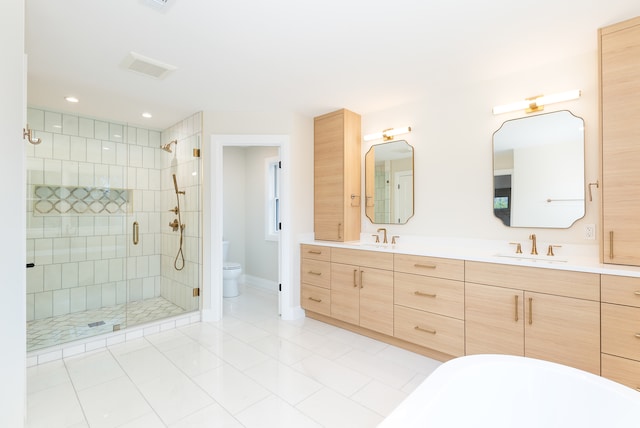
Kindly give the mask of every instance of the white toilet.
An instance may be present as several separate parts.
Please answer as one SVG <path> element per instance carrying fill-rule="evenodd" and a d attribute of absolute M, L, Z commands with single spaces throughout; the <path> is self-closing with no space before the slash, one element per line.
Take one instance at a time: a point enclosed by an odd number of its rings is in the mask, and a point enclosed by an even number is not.
<path fill-rule="evenodd" d="M 223 297 L 235 297 L 239 295 L 238 281 L 241 274 L 241 267 L 240 263 L 230 262 L 227 261 L 229 245 L 229 241 L 223 241 Z"/>

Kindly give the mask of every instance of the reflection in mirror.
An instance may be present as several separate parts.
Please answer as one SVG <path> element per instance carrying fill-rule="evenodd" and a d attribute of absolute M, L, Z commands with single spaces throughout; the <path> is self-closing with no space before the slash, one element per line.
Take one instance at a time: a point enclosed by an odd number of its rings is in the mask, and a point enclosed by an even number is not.
<path fill-rule="evenodd" d="M 567 228 L 585 215 L 584 142 L 584 121 L 567 110 L 506 121 L 493 135 L 494 194 L 493 207 L 495 216 L 501 219 L 505 225 L 513 227 Z"/>
<path fill-rule="evenodd" d="M 399 140 L 372 146 L 365 156 L 365 187 L 366 203 L 365 214 L 374 224 L 404 224 L 414 215 L 414 182 L 413 178 L 414 172 L 413 147 L 403 140 Z"/>

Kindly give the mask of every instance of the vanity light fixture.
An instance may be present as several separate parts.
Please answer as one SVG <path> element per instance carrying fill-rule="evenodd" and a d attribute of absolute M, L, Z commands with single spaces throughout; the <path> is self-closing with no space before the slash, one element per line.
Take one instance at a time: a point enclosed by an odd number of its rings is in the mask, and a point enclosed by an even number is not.
<path fill-rule="evenodd" d="M 411 127 L 407 126 L 408 127 L 396 128 L 392 128 L 384 130 L 381 132 L 369 134 L 363 137 L 364 141 L 370 141 L 378 139 L 383 139 L 384 141 L 388 141 L 393 140 L 395 136 L 405 134 L 411 132 Z"/>
<path fill-rule="evenodd" d="M 524 100 L 494 107 L 492 111 L 494 115 L 520 110 L 525 110 L 527 113 L 543 111 L 544 105 L 566 101 L 577 99 L 581 96 L 581 90 L 572 90 L 566 92 L 549 95 L 540 95 L 524 99 Z"/>

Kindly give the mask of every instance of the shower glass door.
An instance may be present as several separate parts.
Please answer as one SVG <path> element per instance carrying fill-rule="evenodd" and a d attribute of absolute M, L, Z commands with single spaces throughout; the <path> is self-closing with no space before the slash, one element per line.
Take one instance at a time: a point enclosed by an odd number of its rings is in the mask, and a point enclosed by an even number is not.
<path fill-rule="evenodd" d="M 26 209 L 27 241 L 27 350 L 32 351 L 113 331 L 126 326 L 127 280 L 127 240 L 126 221 L 133 194 L 127 184 L 128 152 L 123 125 L 56 112 L 28 108 L 28 122 L 42 143 L 27 148 L 27 205 Z"/>

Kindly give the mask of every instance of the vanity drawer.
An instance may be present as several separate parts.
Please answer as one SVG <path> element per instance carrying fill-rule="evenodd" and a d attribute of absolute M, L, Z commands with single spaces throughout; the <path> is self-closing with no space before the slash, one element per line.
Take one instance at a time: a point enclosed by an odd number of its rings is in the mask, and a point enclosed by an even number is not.
<path fill-rule="evenodd" d="M 383 252 L 362 250 L 339 248 L 333 248 L 331 254 L 331 261 L 335 263 L 355 265 L 359 266 L 376 268 L 386 270 L 393 270 L 393 254 Z"/>
<path fill-rule="evenodd" d="M 394 308 L 394 337 L 453 356 L 460 356 L 464 355 L 464 321 L 427 312 L 396 305 Z"/>
<path fill-rule="evenodd" d="M 303 244 L 301 247 L 301 258 L 306 259 L 311 259 L 325 261 L 330 261 L 331 253 L 331 247 Z"/>
<path fill-rule="evenodd" d="M 637 308 L 603 303 L 601 306 L 601 330 L 602 352 L 636 360 L 640 360 L 640 308 Z"/>
<path fill-rule="evenodd" d="M 640 361 L 636 361 L 627 359 L 605 354 L 602 354 L 602 376 L 627 386 L 640 392 Z"/>
<path fill-rule="evenodd" d="M 330 303 L 330 290 L 328 289 L 307 284 L 302 284 L 301 291 L 301 305 L 304 309 L 327 316 L 331 316 Z"/>
<path fill-rule="evenodd" d="M 401 254 L 395 254 L 394 259 L 394 271 L 415 274 L 434 277 L 464 281 L 464 261 L 460 260 Z"/>
<path fill-rule="evenodd" d="M 466 282 L 512 288 L 518 288 L 523 290 L 596 301 L 600 300 L 600 274 L 542 268 L 467 261 L 465 265 L 465 278 Z"/>
<path fill-rule="evenodd" d="M 602 300 L 603 302 L 620 304 L 629 306 L 640 307 L 640 278 L 608 275 L 601 275 L 601 286 Z"/>
<path fill-rule="evenodd" d="M 314 285 L 320 287 L 329 289 L 331 281 L 331 264 L 327 261 L 321 261 L 309 259 L 302 259 L 301 266 L 301 279 L 303 283 Z"/>
<path fill-rule="evenodd" d="M 464 319 L 464 283 L 446 279 L 429 277 L 399 272 L 394 272 L 394 304 L 430 312 L 460 319 Z"/>

